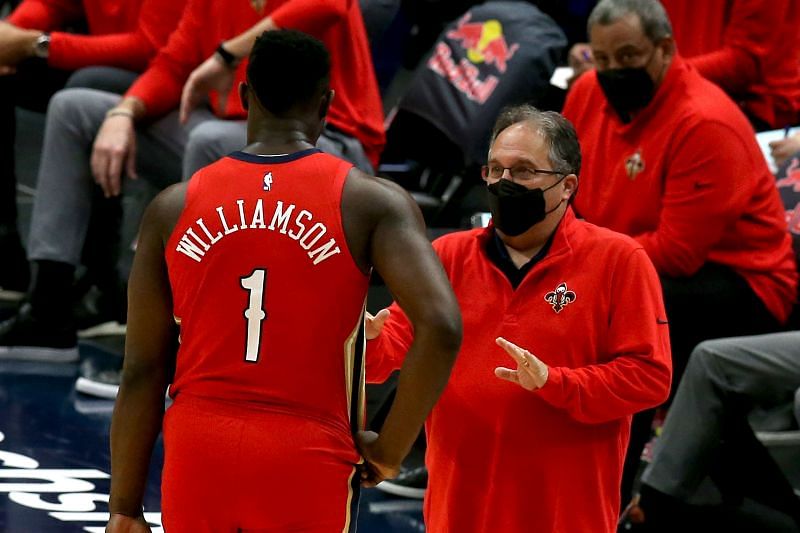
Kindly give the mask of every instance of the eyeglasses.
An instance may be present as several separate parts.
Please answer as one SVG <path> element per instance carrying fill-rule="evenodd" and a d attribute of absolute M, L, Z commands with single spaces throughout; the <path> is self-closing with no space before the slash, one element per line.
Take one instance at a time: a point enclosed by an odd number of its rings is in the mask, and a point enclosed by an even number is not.
<path fill-rule="evenodd" d="M 502 178 L 506 170 L 508 170 L 512 182 L 523 182 L 533 180 L 537 174 L 544 175 L 554 175 L 565 176 L 565 173 L 557 171 L 532 168 L 524 166 L 504 167 L 497 165 L 482 165 L 482 175 L 483 179 L 498 180 Z"/>

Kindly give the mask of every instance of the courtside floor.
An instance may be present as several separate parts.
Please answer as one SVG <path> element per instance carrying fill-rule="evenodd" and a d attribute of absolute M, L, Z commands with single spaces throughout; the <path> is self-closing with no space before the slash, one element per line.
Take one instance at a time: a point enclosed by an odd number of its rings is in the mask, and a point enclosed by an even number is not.
<path fill-rule="evenodd" d="M 74 383 L 78 373 L 78 364 L 61 364 L 0 361 L 0 532 L 16 533 L 83 532 L 103 533 L 107 518 L 110 463 L 108 434 L 113 402 L 89 397 L 75 392 Z M 407 533 L 424 531 L 420 500 L 396 499 L 373 488 L 362 492 L 358 525 L 358 533 Z M 160 439 L 154 457 L 144 505 L 147 519 L 159 525 L 159 473 L 163 459 Z M 89 344 L 81 344 L 81 358 L 103 357 L 99 349 Z M 163 530 L 153 525 L 154 532 Z"/>

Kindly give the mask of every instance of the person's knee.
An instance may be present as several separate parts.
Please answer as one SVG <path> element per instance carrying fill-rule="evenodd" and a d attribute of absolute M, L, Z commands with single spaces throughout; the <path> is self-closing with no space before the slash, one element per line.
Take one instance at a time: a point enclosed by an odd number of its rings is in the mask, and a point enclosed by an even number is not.
<path fill-rule="evenodd" d="M 111 102 L 105 103 L 96 98 L 98 92 L 89 89 L 77 88 L 58 91 L 50 100 L 47 113 L 49 119 L 54 120 L 62 119 L 67 121 L 71 124 L 76 124 L 83 119 L 88 118 L 104 117 L 106 111 L 115 105 Z"/>
<path fill-rule="evenodd" d="M 114 67 L 102 66 L 90 66 L 78 70 L 71 75 L 66 84 L 66 88 L 87 88 L 110 92 L 117 94 L 123 93 L 132 83 L 137 78 L 138 74 L 130 71 Z"/>
<path fill-rule="evenodd" d="M 212 154 L 216 152 L 220 149 L 220 133 L 213 123 L 211 121 L 200 124 L 189 133 L 186 149 L 186 154 Z"/>
<path fill-rule="evenodd" d="M 718 366 L 720 353 L 714 341 L 703 341 L 695 347 L 690 356 L 687 366 L 686 373 L 696 373 L 699 371 L 707 373 L 707 369 Z"/>
<path fill-rule="evenodd" d="M 78 70 L 71 75 L 67 81 L 65 88 L 69 89 L 74 88 L 95 88 L 98 86 L 98 82 L 102 77 L 101 67 L 87 67 Z"/>
<path fill-rule="evenodd" d="M 232 127 L 228 124 L 221 125 L 216 121 L 207 121 L 196 126 L 189 133 L 184 156 L 184 179 L 188 179 L 192 174 L 201 168 L 217 160 L 243 145 L 244 138 L 246 134 L 237 127 Z"/>

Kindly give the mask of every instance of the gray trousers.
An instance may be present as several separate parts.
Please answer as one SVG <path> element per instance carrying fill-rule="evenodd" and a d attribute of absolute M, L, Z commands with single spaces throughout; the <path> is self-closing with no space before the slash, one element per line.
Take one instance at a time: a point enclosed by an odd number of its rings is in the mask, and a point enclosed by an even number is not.
<path fill-rule="evenodd" d="M 107 112 L 121 100 L 120 95 L 91 89 L 67 89 L 58 92 L 51 100 L 47 112 L 45 133 L 28 245 L 28 259 L 33 260 L 50 260 L 79 265 L 90 218 L 93 193 L 95 185 L 91 174 L 90 159 L 93 142 Z M 246 121 L 220 120 L 207 109 L 202 108 L 194 111 L 186 125 L 180 125 L 177 110 L 144 127 L 137 128 L 136 168 L 138 175 L 159 189 L 188 178 L 199 169 L 246 144 Z M 345 158 L 369 173 L 372 169 L 360 143 L 355 139 L 327 128 L 317 144 L 322 150 Z M 123 195 L 130 184 L 123 182 Z"/>
<path fill-rule="evenodd" d="M 642 481 L 653 488 L 683 501 L 689 501 L 709 472 L 709 468 L 718 454 L 725 430 L 724 423 L 733 416 L 745 421 L 753 409 L 785 407 L 787 425 L 791 422 L 791 405 L 800 386 L 800 331 L 713 340 L 700 343 L 693 352 L 655 447 L 652 462 L 642 475 Z"/>

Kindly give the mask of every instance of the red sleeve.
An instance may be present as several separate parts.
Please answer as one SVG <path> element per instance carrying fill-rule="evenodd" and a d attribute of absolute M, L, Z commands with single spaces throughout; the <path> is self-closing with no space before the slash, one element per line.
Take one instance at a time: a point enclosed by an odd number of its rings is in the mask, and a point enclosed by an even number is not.
<path fill-rule="evenodd" d="M 721 49 L 691 58 L 687 60 L 705 77 L 729 92 L 741 92 L 763 77 L 762 66 L 763 59 L 773 48 L 774 40 L 780 35 L 775 26 L 780 23 L 787 8 L 787 0 L 740 0 L 734 2 L 731 8 L 723 39 L 724 43 Z"/>
<path fill-rule="evenodd" d="M 611 303 L 608 338 L 609 361 L 579 368 L 550 367 L 547 383 L 536 392 L 552 406 L 566 410 L 572 418 L 583 423 L 601 423 L 622 418 L 662 403 L 668 398 L 672 373 L 668 329 L 661 321 L 666 321 L 661 288 L 657 274 L 643 250 L 637 248 L 616 266 L 612 282 L 614 298 Z"/>
<path fill-rule="evenodd" d="M 348 3 L 354 0 L 292 0 L 283 4 L 270 14 L 270 18 L 279 28 L 300 30 L 305 33 L 319 37 L 326 28 L 347 17 Z"/>
<path fill-rule="evenodd" d="M 397 303 L 393 303 L 389 308 L 391 314 L 385 323 L 380 335 L 375 339 L 367 342 L 365 373 L 367 383 L 383 383 L 393 371 L 398 370 L 401 366 L 413 340 L 413 329 L 409 321 Z"/>
<path fill-rule="evenodd" d="M 668 157 L 661 211 L 657 228 L 653 231 L 634 236 L 647 252 L 659 273 L 677 277 L 691 276 L 706 262 L 711 248 L 720 241 L 726 229 L 741 216 L 746 204 L 749 190 L 741 184 L 750 180 L 754 166 L 749 149 L 733 129 L 723 123 L 707 121 L 692 127 L 682 138 L 676 139 L 675 153 Z"/>
<path fill-rule="evenodd" d="M 149 60 L 156 51 L 140 32 L 94 36 L 56 32 L 52 34 L 48 64 L 53 67 L 68 70 L 76 70 L 87 66 L 96 65 L 112 66 L 134 71 L 143 71 Z"/>
<path fill-rule="evenodd" d="M 92 65 L 104 65 L 117 67 L 139 72 L 143 71 L 156 53 L 166 42 L 170 34 L 177 24 L 183 10 L 184 0 L 145 0 L 140 9 L 135 31 L 130 32 L 104 35 L 80 35 L 65 33 L 53 33 L 48 61 L 51 66 L 67 70 L 73 70 Z"/>
<path fill-rule="evenodd" d="M 80 19 L 83 15 L 83 10 L 81 2 L 77 0 L 25 0 L 8 16 L 7 21 L 21 28 L 48 31 L 62 27 L 68 22 Z"/>
<path fill-rule="evenodd" d="M 134 83 L 125 95 L 140 99 L 145 105 L 147 117 L 158 117 L 178 108 L 184 83 L 194 69 L 206 59 L 203 53 L 204 48 L 200 40 L 208 30 L 203 28 L 202 14 L 210 12 L 205 0 L 190 0 L 186 5 L 176 29 L 169 38 L 166 45 L 159 51 L 148 68 Z"/>

